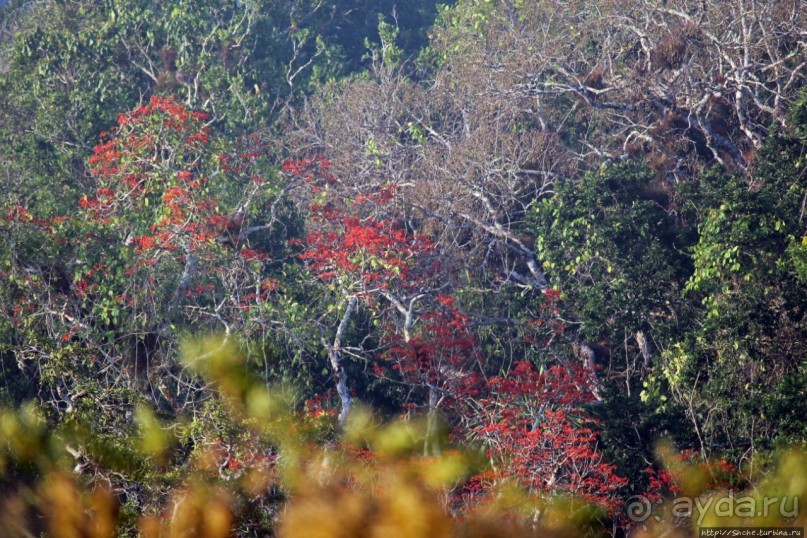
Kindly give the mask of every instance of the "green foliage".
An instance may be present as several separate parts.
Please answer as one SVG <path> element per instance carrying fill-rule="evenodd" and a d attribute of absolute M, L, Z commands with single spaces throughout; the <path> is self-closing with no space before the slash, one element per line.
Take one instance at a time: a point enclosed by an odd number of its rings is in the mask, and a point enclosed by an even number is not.
<path fill-rule="evenodd" d="M 404 53 L 397 43 L 399 32 L 399 28 L 389 23 L 384 19 L 383 15 L 379 15 L 378 33 L 380 41 L 379 48 L 376 48 L 368 39 L 365 44 L 370 51 L 370 55 L 382 63 L 384 67 L 391 70 L 399 67 Z"/>
<path fill-rule="evenodd" d="M 793 412 L 804 405 L 807 395 L 799 386 L 804 370 L 807 291 L 800 271 L 802 252 L 798 245 L 804 233 L 801 211 L 805 190 L 803 163 L 805 152 L 804 139 L 775 129 L 758 153 L 751 176 L 745 178 L 713 170 L 703 175 L 697 187 L 690 186 L 681 193 L 692 217 L 698 219 L 698 241 L 692 248 L 693 270 L 688 279 L 684 297 L 692 303 L 696 313 L 690 325 L 682 327 L 675 342 L 663 352 L 660 373 L 664 383 L 652 382 L 644 396 L 659 407 L 677 403 L 699 433 L 699 442 L 704 448 L 716 445 L 730 446 L 733 453 L 773 446 L 774 442 L 802 440 L 805 423 Z M 660 401 L 666 391 L 672 397 L 670 402 Z"/>
<path fill-rule="evenodd" d="M 560 184 L 554 196 L 535 204 L 533 221 L 537 236 L 536 250 L 553 285 L 561 291 L 567 311 L 574 312 L 577 338 L 606 345 L 606 368 L 638 373 L 624 381 L 636 396 L 641 390 L 642 404 L 612 394 L 603 410 L 603 431 L 613 449 L 632 437 L 647 451 L 649 441 L 662 432 L 671 432 L 685 445 L 694 441 L 705 450 L 716 444 L 736 446 L 738 453 L 750 445 L 764 447 L 780 434 L 797 440 L 804 427 L 789 410 L 805 401 L 803 390 L 776 390 L 795 386 L 802 375 L 807 297 L 799 273 L 800 253 L 793 243 L 804 234 L 799 215 L 805 188 L 800 162 L 805 148 L 798 138 L 775 132 L 760 150 L 751 180 L 714 170 L 702 176 L 697 186 L 687 185 L 657 200 L 659 186 L 649 171 L 632 164 L 612 166 L 584 177 L 578 185 Z M 635 408 L 631 423 L 656 425 L 635 437 L 614 411 Z M 649 356 L 643 358 L 636 331 L 652 338 Z M 684 425 L 688 421 L 695 429 L 697 440 Z M 678 219 L 673 219 L 667 209 L 678 209 Z M 618 460 L 629 462 L 631 457 L 624 452 Z M 691 264 L 684 254 L 691 249 Z"/>
<path fill-rule="evenodd" d="M 548 276 L 580 323 L 580 334 L 587 341 L 605 340 L 615 344 L 641 330 L 657 334 L 674 321 L 670 311 L 676 302 L 686 262 L 680 251 L 687 247 L 676 233 L 675 222 L 653 197 L 653 175 L 648 169 L 633 163 L 608 166 L 596 173 L 586 174 L 579 184 L 563 183 L 557 185 L 555 195 L 537 202 L 533 208 L 532 221 L 537 238 L 536 251 Z"/>

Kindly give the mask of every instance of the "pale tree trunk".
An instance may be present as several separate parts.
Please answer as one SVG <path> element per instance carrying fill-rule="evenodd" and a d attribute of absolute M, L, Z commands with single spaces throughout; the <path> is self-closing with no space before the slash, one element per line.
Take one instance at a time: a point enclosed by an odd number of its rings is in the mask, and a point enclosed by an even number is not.
<path fill-rule="evenodd" d="M 579 354 L 583 360 L 585 366 L 589 371 L 593 380 L 593 385 L 591 388 L 591 393 L 598 402 L 602 402 L 601 390 L 602 392 L 602 386 L 596 372 L 595 354 L 592 348 L 586 343 L 580 342 L 578 345 Z"/>
<path fill-rule="evenodd" d="M 338 395 L 340 399 L 341 408 L 338 417 L 338 424 L 339 428 L 343 428 L 352 407 L 352 398 L 349 391 L 348 384 L 348 377 L 342 362 L 342 339 L 350 319 L 357 308 L 357 300 L 355 296 L 351 296 L 348 300 L 347 306 L 336 332 L 333 343 L 329 344 L 323 340 L 323 344 L 326 346 L 332 371 L 336 378 L 336 387 Z"/>
<path fill-rule="evenodd" d="M 442 399 L 439 388 L 432 383 L 428 383 L 428 403 L 427 424 L 424 443 L 424 456 L 433 455 L 438 456 L 441 452 L 438 440 L 436 438 L 436 431 L 437 409 L 442 401 Z M 413 297 L 409 300 L 408 306 L 405 306 L 403 302 L 391 294 L 385 292 L 384 295 L 396 309 L 400 312 L 404 319 L 403 328 L 404 342 L 409 343 L 412 337 L 412 330 L 415 318 L 414 308 L 418 300 L 426 295 L 420 294 Z"/>
<path fill-rule="evenodd" d="M 432 384 L 428 384 L 429 407 L 427 417 L 427 425 L 424 446 L 424 456 L 432 455 L 437 456 L 441 455 L 441 450 L 439 441 L 436 437 L 437 417 L 437 409 L 442 401 L 439 388 Z"/>
<path fill-rule="evenodd" d="M 643 331 L 638 330 L 635 335 L 636 340 L 640 348 L 640 350 L 644 363 L 644 368 L 648 370 L 651 366 L 653 358 L 652 352 L 648 341 Z"/>

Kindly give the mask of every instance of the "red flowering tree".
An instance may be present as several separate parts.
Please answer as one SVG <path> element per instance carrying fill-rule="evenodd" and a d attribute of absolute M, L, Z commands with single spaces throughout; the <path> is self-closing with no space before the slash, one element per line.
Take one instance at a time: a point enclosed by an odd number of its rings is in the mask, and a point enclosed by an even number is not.
<path fill-rule="evenodd" d="M 341 405 L 338 421 L 343 424 L 352 403 L 343 357 L 352 354 L 370 355 L 375 376 L 406 388 L 408 409 L 425 409 L 431 427 L 440 408 L 456 409 L 455 401 L 464 397 L 470 379 L 479 378 L 486 365 L 475 333 L 479 325 L 494 324 L 521 325 L 519 319 L 474 317 L 462 312 L 453 293 L 452 271 L 438 244 L 423 236 L 405 215 L 407 210 L 397 195 L 397 186 L 390 185 L 355 194 L 351 201 L 340 200 L 330 195 L 330 186 L 340 182 L 330 174 L 330 163 L 321 157 L 284 163 L 284 172 L 302 177 L 311 187 L 309 227 L 300 255 L 317 282 L 327 290 L 326 314 L 317 319 L 327 320 L 322 341 L 327 350 Z M 548 290 L 546 299 L 527 312 L 528 321 L 523 328 L 524 342 L 517 344 L 525 350 L 543 349 L 549 340 L 564 328 L 556 325 L 558 292 Z M 361 307 L 372 317 L 375 329 L 372 342 L 381 346 L 371 351 L 346 342 L 350 322 Z M 426 450 L 438 451 L 440 447 L 426 439 Z M 367 334 L 353 335 L 361 342 Z"/>
<path fill-rule="evenodd" d="M 268 327 L 277 282 L 266 269 L 274 225 L 282 219 L 280 201 L 291 187 L 281 183 L 265 161 L 263 148 L 256 138 L 247 137 L 231 142 L 213 133 L 207 114 L 190 111 L 170 98 L 157 97 L 129 112 L 120 114 L 116 127 L 103 134 L 88 161 L 94 182 L 91 192 L 80 198 L 77 215 L 39 221 L 19 207 L 9 217 L 30 234 L 39 234 L 51 257 L 60 260 L 59 268 L 31 271 L 18 297 L 21 307 L 27 295 L 33 302 L 19 329 L 27 334 L 44 333 L 44 342 L 55 342 L 66 349 L 71 346 L 102 364 L 94 366 L 118 374 L 117 379 L 146 376 L 153 381 L 160 376 L 154 369 L 164 369 L 174 388 L 163 394 L 168 401 L 181 384 L 170 370 L 170 349 L 177 331 L 219 328 L 228 334 L 236 329 L 247 338 Z M 43 364 L 52 363 L 53 345 L 30 344 L 24 353 Z"/>
<path fill-rule="evenodd" d="M 263 153 L 258 142 L 247 137 L 228 147 L 225 141 L 212 138 L 205 113 L 191 112 L 168 98 L 152 97 L 149 103 L 119 116 L 117 128 L 103 135 L 88 163 L 99 184 L 93 196 L 86 196 L 79 201 L 87 228 L 86 243 L 88 258 L 97 253 L 104 263 L 85 270 L 76 284 L 79 293 L 106 320 L 119 321 L 119 312 L 128 311 L 132 317 L 126 321 L 144 329 L 162 331 L 176 321 L 179 308 L 196 321 L 220 323 L 228 333 L 233 323 L 243 325 L 239 315 L 273 291 L 275 282 L 262 278 L 260 264 L 268 255 L 252 245 L 253 233 L 269 228 L 270 224 L 250 226 L 248 220 L 268 217 L 257 208 L 269 201 L 275 190 L 261 173 Z M 93 254 L 90 249 L 104 249 Z"/>
<path fill-rule="evenodd" d="M 597 504 L 611 512 L 620 505 L 620 488 L 627 484 L 626 480 L 616 474 L 615 466 L 605 461 L 597 449 L 597 435 L 593 428 L 595 422 L 583 407 L 594 400 L 595 381 L 590 371 L 583 366 L 567 363 L 556 364 L 541 371 L 528 361 L 520 361 L 506 374 L 486 379 L 470 379 L 458 404 L 465 419 L 465 435 L 486 445 L 492 471 L 471 481 L 465 492 L 470 499 L 494 488 L 504 480 L 514 480 L 536 494 L 569 495 Z"/>
<path fill-rule="evenodd" d="M 285 163 L 284 170 L 303 177 L 311 186 L 315 198 L 310 206 L 309 231 L 302 246 L 301 258 L 314 278 L 327 290 L 326 313 L 337 313 L 331 318 L 334 323 L 322 326 L 322 342 L 327 351 L 341 405 L 338 421 L 343 424 L 353 404 L 343 359 L 346 353 L 356 354 L 365 351 L 359 346 L 350 346 L 345 341 L 348 326 L 360 307 L 366 309 L 383 333 L 381 340 L 394 347 L 403 341 L 414 353 L 416 324 L 422 313 L 421 304 L 433 301 L 439 287 L 436 280 L 440 266 L 435 257 L 434 245 L 428 238 L 408 227 L 395 203 L 396 188 L 391 185 L 356 195 L 352 202 L 337 207 L 328 197 L 328 185 L 337 181 L 328 174 L 329 163 L 320 158 Z M 434 318 L 425 322 L 434 324 Z"/>
<path fill-rule="evenodd" d="M 383 335 L 382 342 L 387 346 L 374 367 L 374 373 L 380 378 L 404 385 L 410 395 L 409 409 L 425 408 L 427 413 L 427 427 L 424 452 L 440 453 L 438 440 L 433 436 L 438 412 L 446 403 L 462 397 L 461 390 L 465 388 L 469 377 L 475 378 L 484 362 L 477 339 L 471 329 L 471 317 L 458 310 L 453 296 L 441 295 L 423 300 L 418 313 L 418 325 L 405 331 L 392 327 Z"/>

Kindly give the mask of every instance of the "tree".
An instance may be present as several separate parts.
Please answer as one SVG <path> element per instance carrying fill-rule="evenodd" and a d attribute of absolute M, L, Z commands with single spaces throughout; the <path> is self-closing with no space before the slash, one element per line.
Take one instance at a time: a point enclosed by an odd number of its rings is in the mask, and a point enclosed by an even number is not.
<path fill-rule="evenodd" d="M 309 269 L 335 296 L 335 304 L 328 302 L 326 314 L 335 311 L 341 314 L 332 339 L 325 337 L 326 327 L 322 327 L 322 341 L 327 351 L 332 371 L 337 380 L 337 391 L 341 400 L 340 425 L 344 424 L 352 404 L 347 384 L 347 374 L 342 361 L 346 348 L 343 343 L 345 332 L 360 303 L 367 307 L 379 321 L 391 314 L 397 318 L 397 326 L 407 342 L 412 338 L 412 331 L 418 315 L 418 303 L 429 296 L 436 287 L 434 266 L 437 262 L 431 259 L 432 245 L 428 239 L 408 230 L 400 219 L 395 217 L 392 204 L 395 194 L 394 185 L 355 198 L 352 209 L 356 216 L 350 215 L 324 201 L 328 190 L 322 191 L 321 200 L 311 206 L 312 216 L 311 223 L 318 228 L 310 230 L 306 238 L 300 258 L 306 262 Z M 318 164 L 319 172 L 327 172 L 330 163 L 320 160 Z M 301 164 L 287 163 L 285 169 L 299 169 Z M 350 353 L 362 353 L 361 347 L 352 347 Z M 326 184 L 337 181 L 326 175 Z"/>
<path fill-rule="evenodd" d="M 805 426 L 786 409 L 805 401 L 804 391 L 791 389 L 804 377 L 805 286 L 799 278 L 799 246 L 804 236 L 803 210 L 805 197 L 804 164 L 804 139 L 776 128 L 759 151 L 750 178 L 713 171 L 702 176 L 699 188 L 689 196 L 700 214 L 698 242 L 692 248 L 694 269 L 686 285 L 687 296 L 701 306 L 695 321 L 663 357 L 664 378 L 676 403 L 684 409 L 697 435 L 700 451 L 712 455 L 718 446 L 737 456 L 747 457 L 771 445 L 774 440 L 799 437 Z M 659 395 L 653 390 L 653 402 Z"/>
<path fill-rule="evenodd" d="M 191 112 L 170 98 L 154 97 L 147 103 L 119 116 L 118 125 L 103 135 L 88 162 L 96 182 L 95 194 L 81 197 L 77 217 L 34 218 L 22 207 L 7 214 L 6 224 L 20 240 L 5 251 L 10 288 L 4 292 L 8 309 L 27 311 L 12 321 L 12 330 L 6 341 L 22 366 L 35 372 L 41 383 L 54 384 L 56 408 L 72 407 L 71 394 L 82 393 L 81 384 L 104 371 L 123 386 L 146 387 L 151 400 L 176 412 L 185 405 L 194 405 L 196 387 L 183 378 L 173 350 L 178 335 L 185 330 L 219 329 L 229 336 L 237 331 L 250 338 L 267 334 L 277 283 L 265 269 L 269 256 L 283 251 L 286 238 L 273 245 L 273 235 L 287 217 L 277 206 L 288 185 L 280 185 L 263 164 L 263 152 L 256 140 L 245 138 L 232 145 L 211 133 L 206 113 Z M 46 247 L 35 251 L 37 243 Z"/>
<path fill-rule="evenodd" d="M 4 168 L 15 173 L 16 181 L 3 186 L 6 198 L 52 216 L 69 212 L 93 183 L 84 161 L 98 136 L 129 104 L 158 93 L 172 94 L 187 107 L 212 109 L 217 125 L 241 132 L 255 125 L 254 120 L 266 118 L 267 103 L 253 88 L 261 83 L 263 66 L 250 52 L 249 42 L 258 43 L 258 25 L 262 19 L 258 5 L 213 1 L 191 3 L 171 2 L 158 4 L 123 2 L 92 2 L 88 4 L 15 2 L 2 10 L 9 29 L 2 43 L 4 67 L 0 82 L 4 114 L 0 125 L 3 141 L 0 152 Z M 59 184 L 65 197 L 49 197 L 53 183 Z"/>
<path fill-rule="evenodd" d="M 536 252 L 549 278 L 563 295 L 565 314 L 574 320 L 567 333 L 589 344 L 600 343 L 599 359 L 607 365 L 606 371 L 625 376 L 627 394 L 635 389 L 636 376 L 652 367 L 657 342 L 674 331 L 677 316 L 683 315 L 683 302 L 680 297 L 689 269 L 688 260 L 680 253 L 691 245 L 693 231 L 683 222 L 678 221 L 669 213 L 677 210 L 675 197 L 659 189 L 649 168 L 632 163 L 620 163 L 586 175 L 578 184 L 565 183 L 557 185 L 555 195 L 536 203 L 531 213 L 536 240 Z M 626 354 L 610 354 L 610 346 L 625 348 Z"/>
<path fill-rule="evenodd" d="M 596 171 L 601 164 L 644 158 L 656 174 L 658 197 L 666 198 L 677 184 L 696 177 L 704 167 L 718 162 L 742 173 L 764 139 L 768 121 L 787 124 L 786 110 L 794 101 L 804 73 L 803 46 L 796 37 L 802 16 L 786 1 L 746 7 L 747 2 L 727 1 L 706 9 L 699 3 L 648 2 L 629 7 L 607 2 L 540 2 L 527 4 L 467 1 L 442 11 L 419 72 L 376 58 L 369 75 L 333 85 L 298 109 L 289 128 L 289 147 L 330 155 L 336 175 L 345 179 L 336 187 L 348 198 L 368 184 L 397 184 L 409 214 L 431 230 L 441 252 L 473 260 L 474 275 L 494 287 L 546 288 L 548 284 L 532 247 L 537 235 L 525 225 L 526 209 L 538 198 L 551 196 L 558 185 Z"/>
<path fill-rule="evenodd" d="M 215 129 L 227 130 L 232 137 L 266 130 L 290 100 L 341 74 L 362 67 L 363 40 L 376 32 L 378 10 L 390 16 L 395 9 L 391 2 L 369 4 L 365 1 L 260 0 L 252 2 L 226 2 L 221 0 L 145 2 L 95 0 L 78 4 L 50 1 L 33 4 L 24 0 L 13 0 L 0 9 L 0 102 L 5 112 L 0 120 L 0 161 L 6 176 L 16 180 L 3 182 L 5 199 L 57 215 L 69 210 L 91 182 L 84 159 L 99 134 L 129 104 L 156 95 L 171 95 L 189 108 L 203 108 L 211 114 Z M 415 4 L 398 18 L 408 40 L 410 53 L 423 36 L 434 4 L 432 0 Z M 67 194 L 64 198 L 50 196 L 48 185 L 56 181 Z"/>
<path fill-rule="evenodd" d="M 536 2 L 528 4 L 489 3 L 470 0 L 444 13 L 435 33 L 435 57 L 441 67 L 448 68 L 455 80 L 484 72 L 491 88 L 522 102 L 529 118 L 543 130 L 558 131 L 584 164 L 648 154 L 661 174 L 680 181 L 698 171 L 698 161 L 715 162 L 743 171 L 747 166 L 749 153 L 762 144 L 769 122 L 787 125 L 787 111 L 793 103 L 804 76 L 804 45 L 796 37 L 804 17 L 791 1 L 763 3 L 733 0 L 708 5 L 684 0 L 675 2 L 651 0 L 627 5 L 617 2 L 581 1 L 571 2 Z"/>
<path fill-rule="evenodd" d="M 599 505 L 611 513 L 619 506 L 620 490 L 628 481 L 619 476 L 614 465 L 607 463 L 597 449 L 597 436 L 593 427 L 595 422 L 583 406 L 595 400 L 593 393 L 596 381 L 590 370 L 573 363 L 559 363 L 540 371 L 528 361 L 519 361 L 509 372 L 467 385 L 457 400 L 467 425 L 466 436 L 486 446 L 493 473 L 485 478 L 491 486 L 508 479 L 515 480 L 534 493 L 556 495 L 571 495 Z"/>
<path fill-rule="evenodd" d="M 382 335 L 382 342 L 386 348 L 374 367 L 376 375 L 383 379 L 402 384 L 407 389 L 409 396 L 404 404 L 410 413 L 419 408 L 426 408 L 427 424 L 424 445 L 424 454 L 439 454 L 441 450 L 436 434 L 438 414 L 443 408 L 451 408 L 456 400 L 463 397 L 462 389 L 469 378 L 475 378 L 483 368 L 485 360 L 471 327 L 471 317 L 458 310 L 453 296 L 440 295 L 421 302 L 418 312 L 419 327 L 405 327 L 403 332 L 392 329 Z"/>

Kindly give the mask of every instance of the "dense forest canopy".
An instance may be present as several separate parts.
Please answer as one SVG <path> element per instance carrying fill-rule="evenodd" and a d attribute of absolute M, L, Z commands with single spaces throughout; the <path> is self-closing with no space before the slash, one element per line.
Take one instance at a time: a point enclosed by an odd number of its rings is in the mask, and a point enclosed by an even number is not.
<path fill-rule="evenodd" d="M 804 496 L 807 389 L 807 75 L 805 5 L 799 0 L 458 0 L 445 6 L 432 0 L 196 0 L 11 0 L 0 4 L 0 519 L 15 536 L 186 536 L 464 536 L 696 534 L 701 523 L 804 525 L 804 515 L 781 510 L 769 518 L 698 519 L 662 507 L 680 495 Z M 636 515 L 636 498 L 659 510 Z"/>

